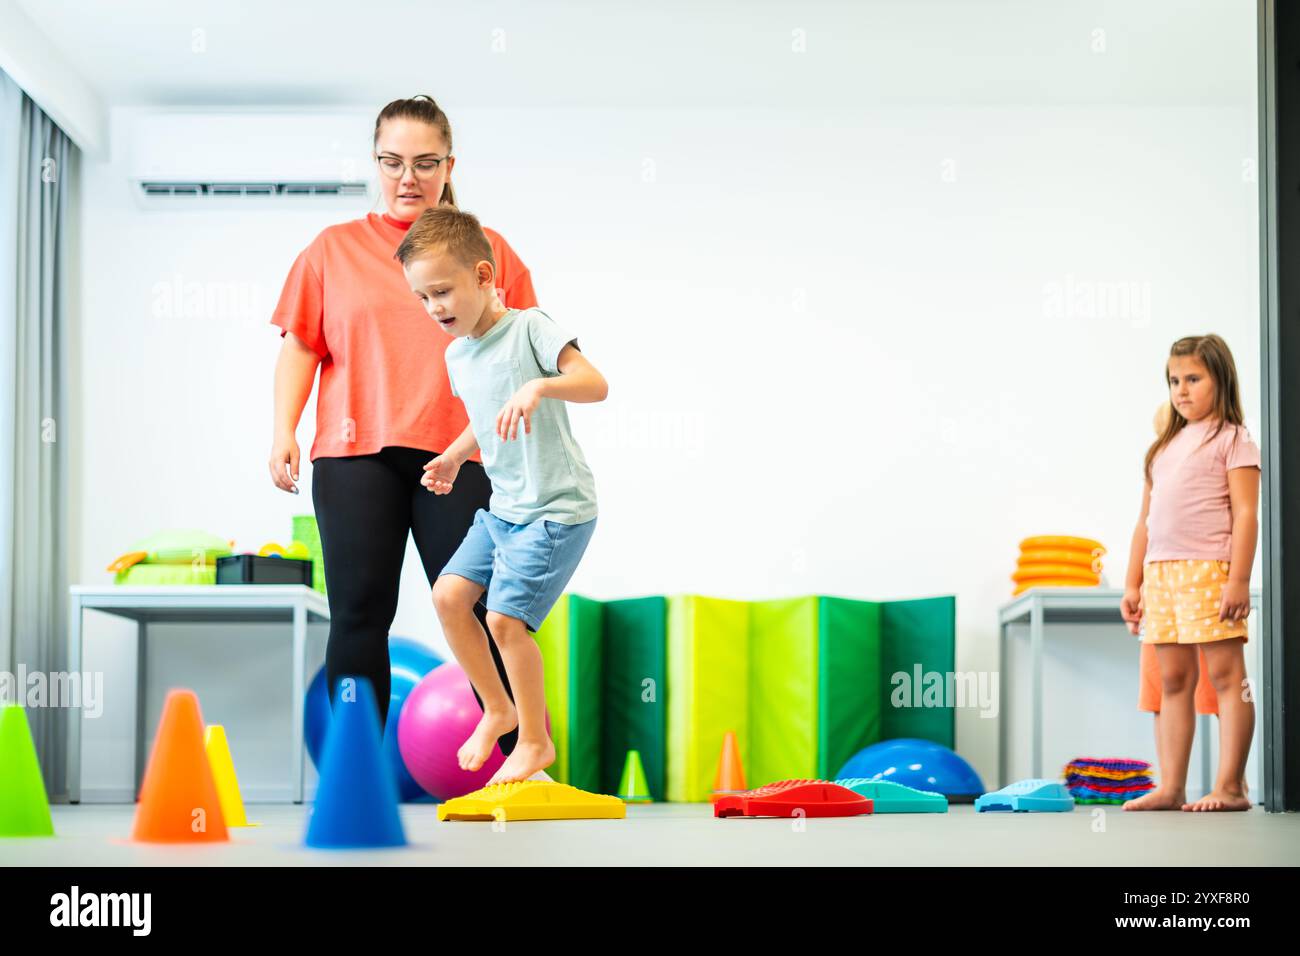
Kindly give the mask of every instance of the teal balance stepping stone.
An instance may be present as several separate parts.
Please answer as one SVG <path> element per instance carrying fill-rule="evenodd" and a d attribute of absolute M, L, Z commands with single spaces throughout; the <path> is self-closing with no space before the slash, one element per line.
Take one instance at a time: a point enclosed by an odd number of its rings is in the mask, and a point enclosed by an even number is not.
<path fill-rule="evenodd" d="M 864 778 L 845 778 L 834 781 L 839 785 L 847 788 L 873 801 L 875 813 L 947 813 L 949 800 L 942 794 L 917 789 L 892 781 Z"/>

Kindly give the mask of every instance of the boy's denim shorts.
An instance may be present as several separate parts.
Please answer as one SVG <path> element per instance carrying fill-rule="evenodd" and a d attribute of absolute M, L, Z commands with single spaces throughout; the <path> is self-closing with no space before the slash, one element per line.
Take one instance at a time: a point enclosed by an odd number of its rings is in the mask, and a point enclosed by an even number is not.
<path fill-rule="evenodd" d="M 568 525 L 544 519 L 525 524 L 510 523 L 480 508 L 465 538 L 440 574 L 454 574 L 486 587 L 485 605 L 488 610 L 521 620 L 534 633 L 562 594 L 584 553 L 595 527 L 596 518 L 580 524 Z"/>

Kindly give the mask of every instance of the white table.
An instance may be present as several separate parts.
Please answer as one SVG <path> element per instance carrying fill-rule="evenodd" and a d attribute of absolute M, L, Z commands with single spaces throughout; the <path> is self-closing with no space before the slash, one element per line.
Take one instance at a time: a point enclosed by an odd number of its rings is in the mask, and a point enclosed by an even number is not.
<path fill-rule="evenodd" d="M 1031 777 L 1042 778 L 1043 676 L 1043 650 L 1049 624 L 1112 624 L 1128 629 L 1119 611 L 1124 590 L 1095 587 L 1043 587 L 1030 589 L 999 608 L 1000 654 L 1000 713 L 1007 714 L 1007 644 L 1009 625 L 1028 622 L 1030 628 L 1031 760 Z M 1198 729 L 1201 743 L 1203 792 L 1209 793 L 1212 788 L 1209 724 L 1209 716 L 1201 715 Z M 999 746 L 999 787 L 1012 783 L 1007 778 L 1008 723 L 1004 716 L 1001 727 Z M 1261 598 L 1260 590 L 1251 590 L 1250 595 L 1252 609 L 1257 608 Z"/>
<path fill-rule="evenodd" d="M 147 755 L 145 751 L 146 668 L 148 626 L 152 623 L 185 624 L 214 623 L 287 623 L 292 643 L 292 702 L 289 734 L 292 742 L 291 789 L 293 803 L 303 803 L 305 759 L 302 701 L 305 693 L 307 624 L 329 621 L 329 605 L 324 595 L 304 585 L 209 585 L 144 587 L 122 586 L 70 587 L 68 666 L 72 673 L 82 672 L 82 611 L 90 608 L 136 621 L 138 627 L 135 750 L 135 782 L 137 793 L 143 777 Z M 74 706 L 70 715 L 68 746 L 68 785 L 70 802 L 77 803 L 81 800 L 81 759 L 82 709 Z"/>

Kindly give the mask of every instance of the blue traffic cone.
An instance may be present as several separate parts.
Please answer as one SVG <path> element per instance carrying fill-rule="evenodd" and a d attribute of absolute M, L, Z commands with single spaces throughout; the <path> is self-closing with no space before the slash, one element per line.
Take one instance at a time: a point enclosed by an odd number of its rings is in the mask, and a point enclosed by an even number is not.
<path fill-rule="evenodd" d="M 405 846 L 406 842 L 399 814 L 396 788 L 391 768 L 382 751 L 378 709 L 372 686 L 366 678 L 354 677 L 340 680 L 322 756 L 317 794 L 305 838 L 306 846 L 320 848 L 373 848 Z"/>

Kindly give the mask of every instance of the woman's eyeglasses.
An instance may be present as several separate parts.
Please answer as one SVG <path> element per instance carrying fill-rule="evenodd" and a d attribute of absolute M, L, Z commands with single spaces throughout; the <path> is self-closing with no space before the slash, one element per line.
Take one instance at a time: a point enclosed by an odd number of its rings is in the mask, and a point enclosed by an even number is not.
<path fill-rule="evenodd" d="M 433 178 L 437 173 L 439 167 L 446 157 L 441 158 L 422 158 L 409 165 L 418 180 L 427 180 Z M 378 156 L 378 164 L 382 173 L 390 179 L 400 179 L 408 165 L 398 157 L 388 155 Z"/>

